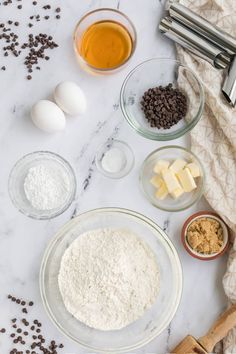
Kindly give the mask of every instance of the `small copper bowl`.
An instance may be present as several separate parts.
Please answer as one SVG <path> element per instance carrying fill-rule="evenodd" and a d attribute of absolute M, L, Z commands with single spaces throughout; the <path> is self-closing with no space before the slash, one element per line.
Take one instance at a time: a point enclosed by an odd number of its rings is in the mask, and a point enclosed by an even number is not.
<path fill-rule="evenodd" d="M 182 230 L 181 236 L 183 245 L 186 250 L 191 256 L 200 260 L 208 261 L 211 260 L 215 259 L 221 256 L 228 250 L 229 246 L 229 229 L 225 222 L 221 219 L 219 215 L 213 212 L 209 211 L 201 211 L 194 214 L 187 219 L 184 224 Z M 223 229 L 224 241 L 224 243 L 221 249 L 218 253 L 207 254 L 205 255 L 194 250 L 193 249 L 189 244 L 187 240 L 187 231 L 192 222 L 201 218 L 210 218 L 214 219 L 220 223 Z"/>

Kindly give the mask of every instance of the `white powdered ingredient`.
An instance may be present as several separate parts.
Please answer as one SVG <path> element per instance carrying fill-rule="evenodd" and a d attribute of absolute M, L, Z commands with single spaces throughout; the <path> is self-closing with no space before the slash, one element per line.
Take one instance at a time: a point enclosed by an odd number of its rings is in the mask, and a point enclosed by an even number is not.
<path fill-rule="evenodd" d="M 60 291 L 66 308 L 73 316 L 88 326 L 101 330 L 115 330 L 120 329 L 130 324 L 142 316 L 146 310 L 150 308 L 156 300 L 159 290 L 160 277 L 157 263 L 154 254 L 148 245 L 132 232 L 125 229 L 111 229 L 107 228 L 94 230 L 84 233 L 77 238 L 65 252 L 62 258 L 58 279 Z"/>
<path fill-rule="evenodd" d="M 69 188 L 70 186 L 69 179 L 65 172 L 58 168 L 55 168 L 39 164 L 29 169 L 26 177 L 24 183 L 24 190 L 27 198 L 33 207 L 39 210 L 51 210 L 59 207 L 64 204 L 65 200 L 68 196 Z"/>

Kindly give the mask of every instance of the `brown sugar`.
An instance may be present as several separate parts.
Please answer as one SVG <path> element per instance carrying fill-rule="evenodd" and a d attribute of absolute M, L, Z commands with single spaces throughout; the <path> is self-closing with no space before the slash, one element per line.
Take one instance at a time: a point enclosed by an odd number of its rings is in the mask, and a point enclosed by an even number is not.
<path fill-rule="evenodd" d="M 195 251 L 202 254 L 212 254 L 220 252 L 223 245 L 224 241 L 223 229 L 219 221 L 209 217 L 202 217 L 195 220 L 191 223 L 187 230 L 187 236 L 186 234 L 187 241 L 191 248 Z"/>

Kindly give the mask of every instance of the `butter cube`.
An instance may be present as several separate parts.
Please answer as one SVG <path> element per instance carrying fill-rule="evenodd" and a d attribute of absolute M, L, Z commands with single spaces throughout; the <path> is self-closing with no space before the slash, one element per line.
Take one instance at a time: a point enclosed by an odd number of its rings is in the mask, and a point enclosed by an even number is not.
<path fill-rule="evenodd" d="M 200 176 L 201 175 L 200 173 L 200 169 L 197 163 L 192 162 L 192 163 L 187 164 L 186 169 L 187 167 L 190 171 L 191 175 L 195 178 Z"/>
<path fill-rule="evenodd" d="M 175 175 L 172 171 L 168 169 L 168 170 L 162 172 L 162 176 L 167 188 L 169 193 L 171 193 L 175 190 L 179 188 L 181 188 L 180 183 L 179 184 L 178 180 Z"/>
<path fill-rule="evenodd" d="M 171 195 L 174 199 L 178 199 L 183 193 L 184 195 L 184 191 L 181 187 L 177 189 L 172 192 Z"/>
<path fill-rule="evenodd" d="M 155 196 L 157 199 L 162 200 L 166 198 L 168 194 L 168 190 L 164 182 L 161 187 L 156 191 Z"/>
<path fill-rule="evenodd" d="M 192 176 L 189 169 L 188 168 L 184 168 L 186 169 L 179 171 L 179 173 L 177 175 L 182 186 L 185 192 L 190 192 L 196 188 L 197 188 L 196 184 L 193 177 Z"/>
<path fill-rule="evenodd" d="M 154 187 L 159 188 L 161 187 L 164 182 L 160 175 L 156 175 L 152 177 L 150 181 L 150 182 Z"/>
<path fill-rule="evenodd" d="M 181 170 L 187 165 L 187 162 L 185 160 L 179 159 L 177 159 L 171 164 L 170 169 L 171 171 L 176 174 Z"/>
<path fill-rule="evenodd" d="M 155 165 L 153 171 L 158 174 L 159 174 L 163 171 L 167 170 L 170 164 L 169 161 L 163 160 L 159 160 Z"/>

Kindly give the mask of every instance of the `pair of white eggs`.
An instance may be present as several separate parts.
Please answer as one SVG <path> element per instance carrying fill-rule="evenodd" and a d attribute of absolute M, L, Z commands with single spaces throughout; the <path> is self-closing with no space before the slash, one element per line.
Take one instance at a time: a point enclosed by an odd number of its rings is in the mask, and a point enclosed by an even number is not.
<path fill-rule="evenodd" d="M 34 104 L 31 110 L 31 117 L 34 124 L 40 129 L 46 132 L 51 133 L 61 131 L 65 128 L 66 124 L 66 120 L 64 112 L 69 115 L 74 116 L 81 115 L 85 113 L 87 106 L 86 98 L 83 92 L 79 86 L 75 83 L 70 81 L 66 81 L 58 84 L 54 91 L 54 98 L 56 103 L 48 100 L 41 100 Z"/>

